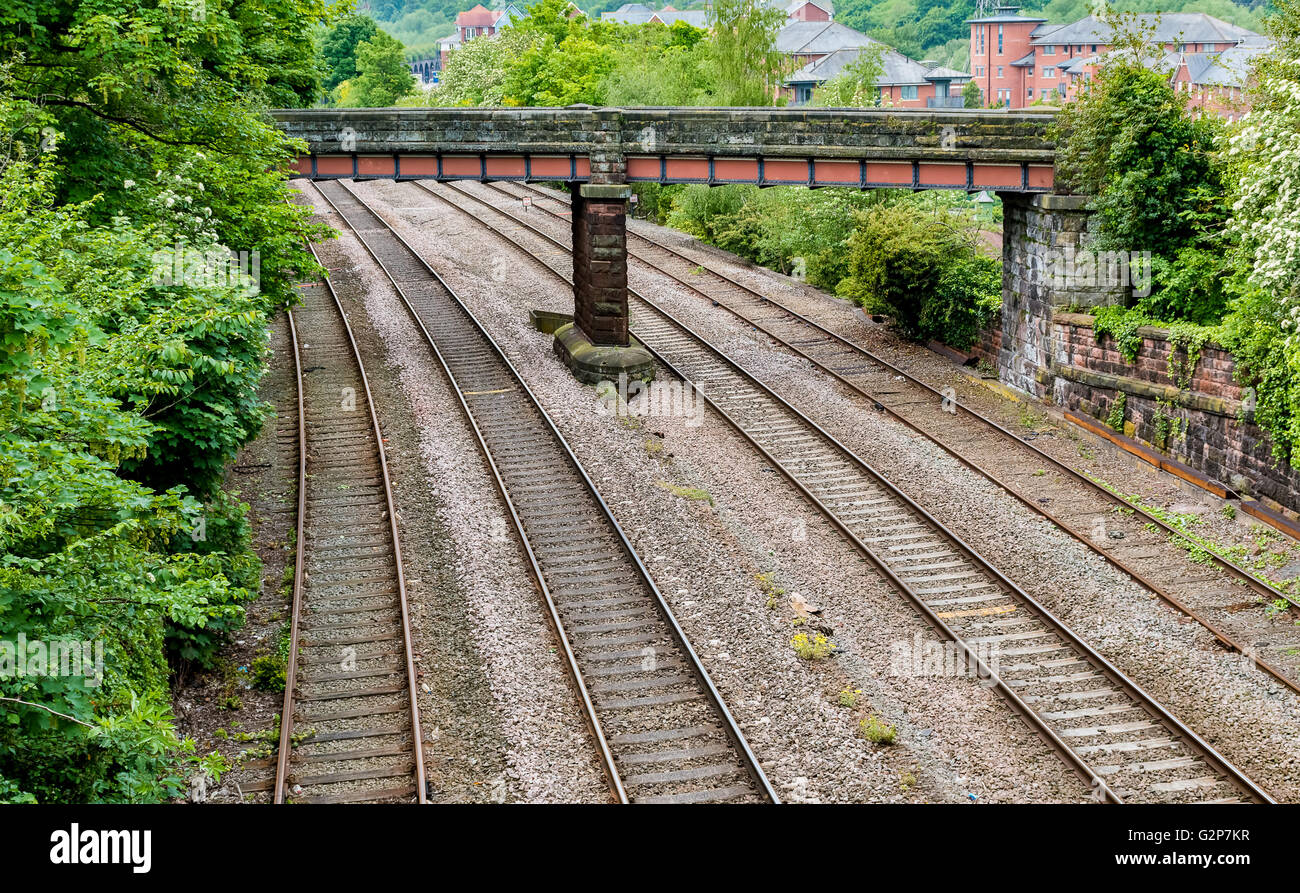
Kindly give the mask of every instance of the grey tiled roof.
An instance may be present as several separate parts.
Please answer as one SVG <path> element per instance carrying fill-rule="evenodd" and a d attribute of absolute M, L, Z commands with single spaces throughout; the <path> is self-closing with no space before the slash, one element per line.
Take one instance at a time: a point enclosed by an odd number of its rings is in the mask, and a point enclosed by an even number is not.
<path fill-rule="evenodd" d="M 600 20 L 628 24 L 646 24 L 655 19 L 669 25 L 677 21 L 684 21 L 693 26 L 701 28 L 707 27 L 707 10 L 654 10 L 643 4 L 631 4 L 625 4 L 617 10 L 603 12 Z"/>
<path fill-rule="evenodd" d="M 1268 50 L 1267 46 L 1256 45 L 1235 47 L 1216 53 L 1169 54 L 1176 59 L 1180 56 L 1187 66 L 1190 79 L 1193 84 L 1208 86 L 1245 87 L 1253 61 Z"/>
<path fill-rule="evenodd" d="M 1136 17 L 1138 25 L 1143 29 L 1154 28 L 1153 40 L 1160 43 L 1182 42 L 1189 43 L 1234 43 L 1259 39 L 1259 34 L 1202 13 L 1168 13 L 1164 14 L 1141 14 Z M 1041 26 L 1033 32 L 1032 45 L 1074 45 L 1110 43 L 1114 33 L 1112 27 L 1093 16 L 1088 16 L 1076 22 L 1061 26 Z"/>
<path fill-rule="evenodd" d="M 921 85 L 930 80 L 951 80 L 970 79 L 970 74 L 943 67 L 930 68 L 878 43 L 882 48 L 882 72 L 876 81 L 877 86 Z M 820 84 L 833 78 L 858 59 L 865 48 L 850 48 L 836 51 L 804 66 L 786 79 L 787 84 Z"/>
<path fill-rule="evenodd" d="M 790 22 L 778 32 L 775 42 L 776 51 L 789 55 L 806 55 L 831 53 L 843 49 L 860 48 L 878 43 L 860 32 L 836 22 Z"/>

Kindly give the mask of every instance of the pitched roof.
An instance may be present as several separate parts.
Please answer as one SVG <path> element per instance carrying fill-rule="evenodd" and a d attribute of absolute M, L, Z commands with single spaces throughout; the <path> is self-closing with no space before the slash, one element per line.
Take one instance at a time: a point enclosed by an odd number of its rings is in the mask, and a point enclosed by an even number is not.
<path fill-rule="evenodd" d="M 670 5 L 658 10 L 654 10 L 644 4 L 636 3 L 623 4 L 617 11 L 606 11 L 601 14 L 601 20 L 629 24 L 646 24 L 652 22 L 658 22 L 669 25 L 681 20 L 697 28 L 706 28 L 708 23 L 708 12 L 704 10 L 693 10 L 683 11 L 674 9 Z"/>
<path fill-rule="evenodd" d="M 878 42 L 858 31 L 836 22 L 796 22 L 785 25 L 776 36 L 775 47 L 778 52 L 789 55 L 816 55 L 832 53 L 838 50 L 872 46 Z"/>
<path fill-rule="evenodd" d="M 971 74 L 942 66 L 937 66 L 929 69 L 925 76 L 926 80 L 967 80 L 971 79 Z"/>
<path fill-rule="evenodd" d="M 1170 13 L 1166 14 L 1141 14 L 1136 16 L 1136 24 L 1144 31 L 1153 29 L 1151 39 L 1158 43 L 1228 43 L 1253 42 L 1262 38 L 1256 33 L 1202 13 Z M 1053 27 L 1040 27 L 1033 32 L 1032 45 L 1109 44 L 1114 36 L 1114 27 L 1093 16 L 1088 16 L 1074 23 Z"/>
<path fill-rule="evenodd" d="M 832 0 L 766 0 L 765 5 L 772 8 L 782 9 L 791 15 L 799 8 L 809 3 L 822 9 L 830 15 L 834 16 L 834 6 Z"/>
<path fill-rule="evenodd" d="M 882 70 L 876 81 L 876 86 L 921 85 L 930 80 L 951 80 L 970 79 L 970 74 L 943 67 L 930 68 L 873 40 L 873 44 L 882 48 L 881 60 Z M 786 79 L 787 84 L 807 83 L 820 84 L 842 73 L 845 68 L 858 60 L 867 47 L 855 47 L 837 50 L 804 66 Z"/>
<path fill-rule="evenodd" d="M 469 10 L 460 12 L 457 16 L 456 23 L 457 27 L 482 27 L 494 25 L 502 13 L 489 10 L 479 4 Z"/>

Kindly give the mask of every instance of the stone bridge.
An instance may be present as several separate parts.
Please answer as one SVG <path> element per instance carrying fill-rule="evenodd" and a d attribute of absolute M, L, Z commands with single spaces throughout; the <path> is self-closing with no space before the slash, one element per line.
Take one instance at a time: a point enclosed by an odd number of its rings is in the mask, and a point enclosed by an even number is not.
<path fill-rule="evenodd" d="M 318 109 L 275 112 L 280 128 L 307 143 L 308 153 L 297 160 L 299 174 L 315 178 L 360 177 L 625 183 L 630 182 L 785 185 L 1049 192 L 1053 183 L 1054 150 L 1047 133 L 1050 115 L 988 111 L 657 108 L 619 109 L 572 107 L 511 109 Z"/>
<path fill-rule="evenodd" d="M 283 110 L 272 113 L 279 127 L 307 147 L 293 167 L 307 178 L 564 181 L 572 188 L 576 336 L 559 348 L 576 370 L 588 373 L 649 366 L 634 344 L 623 363 L 616 348 L 628 348 L 625 212 L 632 182 L 779 185 L 822 187 L 985 190 L 998 192 L 1004 203 L 1004 313 L 1001 363 L 1004 381 L 1037 392 L 1042 371 L 1050 365 L 1048 334 L 1052 305 L 1087 305 L 1112 300 L 1104 290 L 1066 294 L 1040 274 L 1053 264 L 1053 253 L 1086 242 L 1088 215 L 1078 197 L 1053 195 L 1055 150 L 1049 134 L 1051 114 L 989 110 L 850 110 L 767 108 L 579 108 L 474 109 L 444 108 Z M 587 367 L 575 351 L 593 358 Z"/>

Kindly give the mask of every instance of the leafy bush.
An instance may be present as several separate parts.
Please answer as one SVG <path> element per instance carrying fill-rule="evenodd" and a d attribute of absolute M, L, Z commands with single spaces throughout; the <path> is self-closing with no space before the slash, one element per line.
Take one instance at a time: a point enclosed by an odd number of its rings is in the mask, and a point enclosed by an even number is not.
<path fill-rule="evenodd" d="M 201 761 L 175 733 L 170 716 L 168 636 L 199 660 L 208 659 L 222 634 L 238 625 L 259 573 L 241 506 L 218 491 L 223 467 L 257 430 L 266 411 L 256 396 L 266 354 L 266 323 L 271 313 L 293 300 L 295 280 L 316 269 L 301 240 L 324 229 L 306 224 L 307 211 L 289 204 L 283 168 L 293 149 L 259 112 L 266 105 L 296 105 L 318 95 L 312 31 L 325 12 L 316 0 L 275 11 L 210 5 L 206 16 L 147 0 L 125 0 L 110 7 L 90 2 L 18 5 L 0 29 L 0 297 L 0 663 L 14 659 L 18 642 L 79 655 L 84 665 L 0 675 L 0 800 L 53 802 L 148 801 L 176 796 Z M 261 263 L 256 282 L 201 275 L 160 276 L 159 257 L 172 250 L 220 258 L 234 248 L 257 253 Z"/>
<path fill-rule="evenodd" d="M 1001 263 L 980 253 L 976 247 L 974 226 L 965 215 L 948 211 L 926 214 L 907 203 L 895 203 L 859 213 L 855 233 L 850 237 L 849 276 L 839 284 L 838 293 L 863 305 L 869 311 L 889 315 L 903 336 L 917 340 L 938 339 L 961 350 L 975 341 L 981 329 L 993 322 L 1001 300 Z"/>

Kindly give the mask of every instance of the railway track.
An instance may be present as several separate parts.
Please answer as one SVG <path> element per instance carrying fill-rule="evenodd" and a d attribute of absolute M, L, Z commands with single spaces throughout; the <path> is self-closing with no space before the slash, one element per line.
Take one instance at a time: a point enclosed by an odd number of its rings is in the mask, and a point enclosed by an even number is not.
<path fill-rule="evenodd" d="M 380 430 L 363 364 L 344 311 L 328 278 L 301 286 L 302 305 L 288 314 L 298 394 L 298 508 L 290 644 L 273 801 L 330 803 L 426 800 L 426 783 L 409 618 L 396 515 Z"/>
<path fill-rule="evenodd" d="M 959 653 L 972 672 L 993 686 L 1092 788 L 1097 799 L 1112 802 L 1273 802 L 1263 790 L 1043 607 L 872 467 L 680 321 L 640 293 L 629 288 L 630 321 L 637 338 L 677 375 L 694 386 L 721 416 L 804 494 Z M 563 283 L 571 282 L 517 238 L 445 195 L 450 192 L 495 212 L 511 226 L 550 247 L 565 245 L 532 225 L 460 188 L 416 185 L 466 214 L 525 252 Z"/>
<path fill-rule="evenodd" d="M 1282 599 L 1299 609 L 1297 601 L 1235 563 L 1203 550 L 1180 529 L 1118 495 L 1008 429 L 811 318 L 677 250 L 629 229 L 629 256 L 735 316 L 832 377 L 1052 523 L 1172 607 L 1201 624 L 1227 648 L 1250 657 L 1253 665 L 1300 694 L 1300 636 L 1291 624 L 1276 624 L 1260 609 L 1250 614 L 1243 589 L 1268 602 Z M 529 195 L 567 206 L 568 202 L 554 193 L 515 183 Z M 516 201 L 522 196 L 492 183 L 482 185 Z M 567 218 L 535 202 L 535 209 L 566 222 Z M 1206 559 L 1200 563 L 1190 560 L 1188 548 Z"/>
<path fill-rule="evenodd" d="M 511 517 L 581 701 L 614 797 L 620 803 L 774 802 L 778 799 L 721 697 L 647 571 L 572 450 L 499 347 L 441 277 L 344 182 L 316 183 L 316 188 L 387 276 L 453 387 Z"/>

